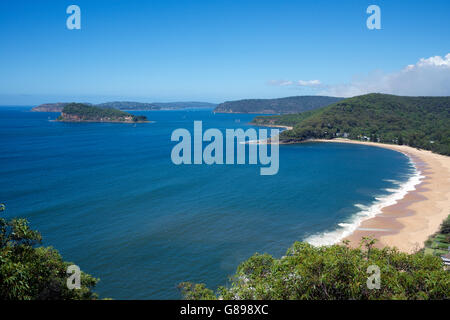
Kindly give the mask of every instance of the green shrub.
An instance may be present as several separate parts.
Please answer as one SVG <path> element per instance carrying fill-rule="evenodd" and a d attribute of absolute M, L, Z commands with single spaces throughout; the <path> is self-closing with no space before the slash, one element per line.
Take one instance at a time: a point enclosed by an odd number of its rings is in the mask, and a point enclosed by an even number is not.
<path fill-rule="evenodd" d="M 361 248 L 352 248 L 342 245 L 335 245 L 327 247 L 314 247 L 304 242 L 297 242 L 289 249 L 284 257 L 276 259 L 267 254 L 256 254 L 239 266 L 235 275 L 230 278 L 230 285 L 218 289 L 214 297 L 224 299 L 277 300 L 300 299 L 325 300 L 358 299 L 443 299 L 450 298 L 450 273 L 445 271 L 441 259 L 434 256 L 421 253 L 409 254 L 403 253 L 394 248 L 386 248 L 380 249 L 372 248 L 373 242 L 365 240 L 365 250 Z M 202 285 L 193 285 L 189 283 L 183 283 L 180 288 L 185 299 L 200 299 L 204 296 L 210 299 L 213 292 Z M 369 275 L 366 270 L 372 265 L 379 266 L 381 273 L 381 289 L 368 289 L 367 282 Z"/>
<path fill-rule="evenodd" d="M 440 232 L 443 234 L 450 234 L 450 214 L 444 221 L 441 226 Z"/>
<path fill-rule="evenodd" d="M 0 300 L 65 300 L 96 299 L 97 295 L 91 291 L 95 286 L 98 280 L 87 274 L 81 272 L 81 289 L 69 290 L 66 283 L 68 275 L 66 273 L 67 267 L 73 263 L 64 262 L 58 251 L 50 247 L 38 247 L 42 239 L 40 233 L 30 229 L 27 220 L 23 219 L 17 219 L 7 220 L 0 217 Z"/>
<path fill-rule="evenodd" d="M 435 236 L 434 239 L 438 241 L 441 241 L 446 239 L 446 235 L 442 234 L 439 234 Z"/>
<path fill-rule="evenodd" d="M 438 243 L 438 248 L 443 249 L 448 249 L 450 246 L 449 244 L 445 243 Z"/>

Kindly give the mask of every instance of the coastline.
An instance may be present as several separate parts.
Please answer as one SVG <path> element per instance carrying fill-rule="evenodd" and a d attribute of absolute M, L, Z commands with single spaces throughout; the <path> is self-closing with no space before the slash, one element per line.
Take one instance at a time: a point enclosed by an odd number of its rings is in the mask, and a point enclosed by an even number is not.
<path fill-rule="evenodd" d="M 286 130 L 292 130 L 293 128 L 294 127 L 279 125 L 266 125 L 251 123 L 250 121 L 249 125 L 263 127 L 280 128 L 285 130 L 280 131 L 279 133 L 280 133 Z M 270 136 L 268 139 L 262 140 L 261 139 L 248 141 L 246 142 L 242 142 L 242 144 L 272 144 Z M 277 144 L 283 144 L 279 142 L 278 142 Z"/>
<path fill-rule="evenodd" d="M 152 123 L 152 121 L 129 121 L 111 120 L 106 121 L 94 120 L 60 120 L 54 119 L 56 120 L 50 120 L 48 121 L 57 122 L 76 123 L 86 123 L 84 122 L 93 123 L 126 123 L 130 124 L 137 123 Z"/>
<path fill-rule="evenodd" d="M 292 130 L 294 128 L 291 126 L 276 125 L 268 124 L 259 124 L 250 122 L 249 124 L 255 126 L 263 127 L 280 128 L 288 130 Z"/>
<path fill-rule="evenodd" d="M 263 112 L 265 111 L 259 112 L 242 112 L 228 111 L 224 110 L 218 111 L 213 110 L 214 113 L 229 114 L 253 114 L 270 115 L 277 115 L 278 113 L 272 110 L 269 112 L 270 111 Z"/>
<path fill-rule="evenodd" d="M 438 231 L 440 225 L 450 212 L 450 157 L 433 153 L 429 151 L 416 149 L 412 147 L 401 145 L 393 145 L 378 143 L 357 141 L 345 139 L 322 140 L 318 139 L 307 142 L 328 142 L 358 144 L 389 149 L 402 153 L 408 157 L 416 168 L 417 174 L 408 181 L 406 189 L 397 191 L 403 191 L 400 199 L 393 199 L 377 213 L 372 216 L 362 220 L 359 226 L 350 235 L 346 236 L 341 240 L 349 240 L 351 246 L 357 247 L 362 237 L 372 237 L 378 240 L 375 246 L 380 248 L 386 246 L 396 247 L 401 251 L 411 253 L 423 248 L 428 237 Z"/>

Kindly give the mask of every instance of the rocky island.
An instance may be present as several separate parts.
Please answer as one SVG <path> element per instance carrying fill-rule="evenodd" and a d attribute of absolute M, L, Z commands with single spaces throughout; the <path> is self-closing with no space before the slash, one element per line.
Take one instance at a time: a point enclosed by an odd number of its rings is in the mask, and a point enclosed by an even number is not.
<path fill-rule="evenodd" d="M 132 123 L 136 123 L 149 122 L 146 116 L 141 115 L 137 116 L 123 111 L 111 108 L 103 108 L 95 107 L 90 105 L 77 103 L 69 103 L 62 109 L 61 114 L 55 121 L 70 122 L 109 122 Z"/>

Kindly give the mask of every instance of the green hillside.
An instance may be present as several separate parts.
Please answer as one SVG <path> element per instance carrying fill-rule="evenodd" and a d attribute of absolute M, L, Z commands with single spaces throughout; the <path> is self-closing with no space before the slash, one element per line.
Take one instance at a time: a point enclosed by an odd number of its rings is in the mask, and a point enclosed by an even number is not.
<path fill-rule="evenodd" d="M 254 113 L 277 114 L 289 114 L 302 112 L 312 110 L 329 105 L 343 99 L 341 98 L 322 96 L 296 96 L 294 97 L 290 97 L 275 99 L 250 99 L 234 101 L 228 101 L 218 105 L 214 111 L 221 113 Z"/>
<path fill-rule="evenodd" d="M 418 148 L 426 149 L 441 154 L 450 155 L 450 97 L 406 97 L 382 94 L 368 94 L 347 99 L 326 107 L 311 112 L 293 115 L 289 115 L 265 117 L 256 117 L 253 122 L 259 124 L 277 124 L 294 126 L 293 130 L 283 132 L 280 136 L 280 140 L 284 142 L 295 142 L 313 138 L 331 139 L 341 137 L 395 144 L 403 144 Z"/>

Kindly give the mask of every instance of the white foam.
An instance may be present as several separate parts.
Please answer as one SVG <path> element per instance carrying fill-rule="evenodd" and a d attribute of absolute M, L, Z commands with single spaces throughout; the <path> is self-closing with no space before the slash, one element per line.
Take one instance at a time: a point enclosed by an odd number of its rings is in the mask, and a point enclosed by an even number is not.
<path fill-rule="evenodd" d="M 362 210 L 367 210 L 369 207 L 362 204 L 355 204 L 354 206 Z"/>
<path fill-rule="evenodd" d="M 365 206 L 361 204 L 356 204 L 354 205 L 361 210 L 355 214 L 347 221 L 339 223 L 336 230 L 310 236 L 303 240 L 315 246 L 321 246 L 332 245 L 338 243 L 358 229 L 362 222 L 371 218 L 372 218 L 381 213 L 383 208 L 389 206 L 396 204 L 400 200 L 409 192 L 415 190 L 417 185 L 421 183 L 421 181 L 424 177 L 415 165 L 411 158 L 409 158 L 410 164 L 414 170 L 406 182 L 402 183 L 395 180 L 384 180 L 400 186 L 398 188 L 392 189 L 393 188 L 385 189 L 390 193 L 384 196 L 376 197 L 374 202 L 369 206 Z"/>
<path fill-rule="evenodd" d="M 397 180 L 389 179 L 384 179 L 383 181 L 392 183 L 397 185 L 401 185 L 403 183 Z"/>

